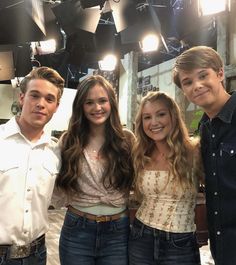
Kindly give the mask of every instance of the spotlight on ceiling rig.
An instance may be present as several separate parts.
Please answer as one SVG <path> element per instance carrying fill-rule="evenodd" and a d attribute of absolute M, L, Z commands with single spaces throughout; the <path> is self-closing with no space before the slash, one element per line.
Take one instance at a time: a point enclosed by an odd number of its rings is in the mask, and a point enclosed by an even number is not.
<path fill-rule="evenodd" d="M 161 39 L 160 40 L 167 51 L 168 53 L 168 48 L 164 39 L 161 33 L 161 24 L 157 14 L 151 4 L 148 4 L 141 9 L 140 8 L 139 13 L 137 21 L 131 26 L 121 32 L 121 41 L 123 44 L 132 43 L 138 43 L 142 42 L 141 47 L 144 51 L 153 51 L 157 49 L 159 40 L 157 39 Z M 150 40 L 150 38 L 145 42 L 147 43 L 149 47 L 145 48 L 143 45 L 143 40 L 146 39 L 147 35 L 152 36 Z M 155 47 L 150 47 L 150 45 L 148 44 L 154 44 Z"/>
<path fill-rule="evenodd" d="M 198 0 L 198 11 L 200 16 L 208 15 L 212 15 L 228 10 L 230 10 L 230 0 Z"/>

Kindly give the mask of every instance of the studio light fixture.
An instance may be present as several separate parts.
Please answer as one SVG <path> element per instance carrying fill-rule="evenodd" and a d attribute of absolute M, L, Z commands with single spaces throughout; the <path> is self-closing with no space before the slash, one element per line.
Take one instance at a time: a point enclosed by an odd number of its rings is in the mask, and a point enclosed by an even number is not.
<path fill-rule="evenodd" d="M 31 42 L 31 46 L 33 54 L 34 55 L 43 55 L 55 53 L 56 49 L 56 41 L 54 39 L 50 39 L 50 40 L 35 42 Z"/>
<path fill-rule="evenodd" d="M 159 37 L 155 34 L 147 34 L 140 42 L 140 46 L 143 52 L 152 52 L 157 50 L 159 46 L 159 41 L 160 41 Z"/>
<path fill-rule="evenodd" d="M 82 8 L 88 8 L 96 6 L 100 6 L 102 8 L 106 0 L 80 0 L 80 1 Z"/>
<path fill-rule="evenodd" d="M 198 10 L 199 16 L 213 15 L 227 10 L 230 10 L 230 0 L 198 0 Z"/>
<path fill-rule="evenodd" d="M 137 19 L 137 11 L 133 1 L 127 0 L 120 0 L 118 1 L 110 0 L 106 2 L 110 4 L 110 6 L 111 10 L 117 32 L 120 32 L 130 26 L 134 24 Z"/>
<path fill-rule="evenodd" d="M 73 34 L 80 30 L 89 31 L 87 32 L 95 33 L 98 24 L 100 19 L 101 13 L 100 7 L 98 6 L 93 7 L 84 9 L 81 4 L 80 1 L 76 0 L 68 0 L 52 8 L 53 11 L 60 25 L 65 32 L 68 36 Z"/>
<path fill-rule="evenodd" d="M 123 30 L 133 23 L 133 18 L 136 13 L 136 9 L 135 5 L 133 1 L 127 0 L 122 0 L 117 1 L 111 0 L 94 0 L 96 1 L 88 0 L 81 1 L 75 0 L 68 0 L 54 7 L 53 10 L 61 26 L 67 34 L 71 34 L 75 33 L 78 29 L 94 33 L 95 33 L 101 17 L 103 13 L 111 12 L 117 32 L 119 32 Z"/>
<path fill-rule="evenodd" d="M 103 59 L 98 62 L 100 70 L 105 71 L 114 71 L 116 67 L 117 63 L 117 59 L 115 55 L 111 54 L 107 54 L 109 55 L 106 55 Z"/>
<path fill-rule="evenodd" d="M 8 5 L 0 9 L 0 44 L 15 44 L 39 40 L 45 37 L 46 33 L 44 17 L 43 6 L 43 1 L 37 0 L 21 0 L 16 3 Z M 10 0 L 5 2 L 11 2 Z"/>
<path fill-rule="evenodd" d="M 168 48 L 163 37 L 161 33 L 161 24 L 157 15 L 153 7 L 150 2 L 150 4 L 143 6 L 143 8 L 138 10 L 139 13 L 137 19 L 136 23 L 124 30 L 120 33 L 121 37 L 121 42 L 124 44 L 139 43 L 142 50 L 142 51 L 147 52 L 153 51 L 157 49 L 158 49 L 159 43 L 162 42 L 164 46 L 168 53 Z M 153 46 L 152 48 L 149 46 Z"/>

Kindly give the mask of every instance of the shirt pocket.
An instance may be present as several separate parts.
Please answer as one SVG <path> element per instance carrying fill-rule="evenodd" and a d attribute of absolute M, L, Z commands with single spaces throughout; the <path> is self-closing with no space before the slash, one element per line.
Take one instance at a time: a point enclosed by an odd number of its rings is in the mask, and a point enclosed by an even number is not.
<path fill-rule="evenodd" d="M 7 159 L 9 160 L 4 159 L 0 159 L 0 196 L 11 196 L 16 193 L 17 189 L 17 184 L 19 180 L 19 174 L 20 166 L 19 162 L 13 159 Z"/>
<path fill-rule="evenodd" d="M 221 143 L 221 156 L 225 154 L 224 153 L 228 155 L 230 157 L 235 157 L 236 155 L 236 143 Z"/>
<path fill-rule="evenodd" d="M 222 174 L 227 180 L 232 180 L 234 184 L 235 186 L 236 184 L 236 178 L 235 180 L 236 172 L 236 166 L 235 168 L 236 162 L 236 143 L 221 143 L 220 148 L 220 158 L 218 167 Z"/>
<path fill-rule="evenodd" d="M 48 203 L 50 202 L 54 186 L 55 180 L 57 176 L 58 172 L 58 168 L 55 162 L 53 161 L 44 161 L 42 165 L 42 173 L 39 177 L 39 184 L 38 186 L 39 194 L 47 198 Z"/>

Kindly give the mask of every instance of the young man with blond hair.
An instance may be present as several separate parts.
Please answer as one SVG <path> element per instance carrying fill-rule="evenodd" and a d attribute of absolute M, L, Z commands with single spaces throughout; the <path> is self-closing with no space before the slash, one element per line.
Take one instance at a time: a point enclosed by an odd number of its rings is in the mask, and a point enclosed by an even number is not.
<path fill-rule="evenodd" d="M 32 70 L 23 80 L 20 85 L 20 92 L 19 101 L 21 108 L 21 113 L 11 119 L 5 124 L 0 126 L 0 207 L 1 211 L 0 220 L 0 265 L 20 265 L 24 264 L 33 265 L 46 265 L 46 260 L 45 233 L 48 231 L 48 221 L 47 210 L 50 202 L 56 175 L 59 170 L 60 161 L 58 149 L 54 141 L 44 131 L 44 126 L 49 122 L 53 115 L 57 110 L 64 86 L 64 79 L 53 69 L 46 67 L 40 67 Z"/>

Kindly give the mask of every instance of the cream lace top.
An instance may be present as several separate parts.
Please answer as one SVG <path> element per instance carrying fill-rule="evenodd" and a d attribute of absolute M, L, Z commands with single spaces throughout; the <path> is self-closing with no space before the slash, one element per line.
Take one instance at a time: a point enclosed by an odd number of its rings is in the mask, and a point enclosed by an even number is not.
<path fill-rule="evenodd" d="M 169 176 L 168 171 L 160 171 L 144 170 L 140 180 L 139 188 L 143 196 L 142 203 L 136 214 L 136 218 L 138 219 L 146 225 L 161 230 L 172 232 L 190 232 L 195 231 L 194 215 L 194 210 L 196 202 L 196 198 L 197 192 L 193 188 L 181 186 L 176 183 L 173 176 Z"/>
<path fill-rule="evenodd" d="M 55 188 L 54 191 L 51 204 L 55 207 L 58 208 L 65 206 L 69 204 L 76 208 L 81 209 L 81 207 L 91 207 L 101 205 L 110 206 L 114 208 L 118 208 L 122 209 L 126 208 L 128 203 L 129 193 L 120 191 L 113 188 L 105 188 L 102 182 L 102 178 L 104 170 L 104 166 L 101 159 L 95 159 L 94 155 L 85 148 L 84 151 L 84 155 L 82 161 L 82 175 L 78 180 L 81 191 L 75 194 L 66 195 L 65 193 Z M 128 139 L 131 147 L 134 139 L 134 135 L 128 130 L 124 129 L 125 135 Z"/>

